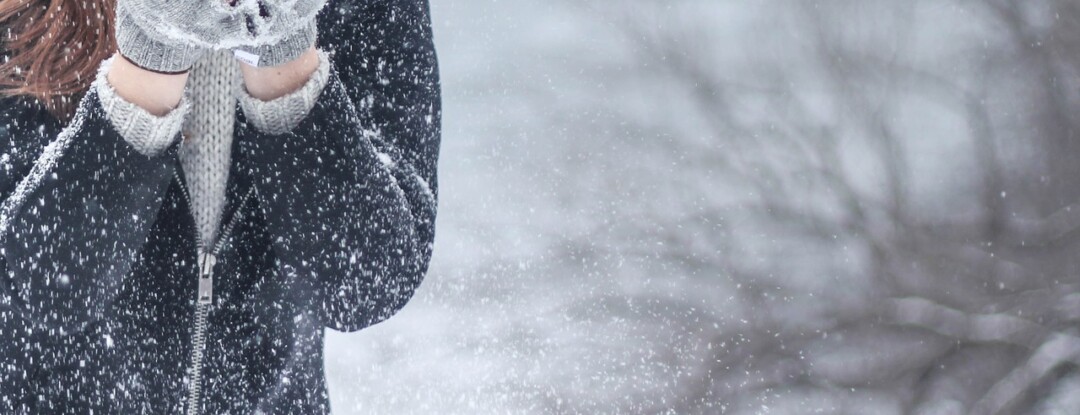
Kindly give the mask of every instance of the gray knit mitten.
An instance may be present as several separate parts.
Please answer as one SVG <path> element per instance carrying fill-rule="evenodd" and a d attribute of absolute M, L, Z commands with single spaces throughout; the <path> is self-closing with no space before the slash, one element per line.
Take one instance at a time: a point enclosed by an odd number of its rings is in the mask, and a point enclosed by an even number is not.
<path fill-rule="evenodd" d="M 313 23 L 317 13 L 325 4 L 327 0 L 117 0 L 117 39 L 120 53 L 138 65 L 148 69 L 164 72 L 181 72 L 189 69 L 202 53 L 210 49 L 236 49 L 245 48 L 247 52 L 259 55 L 260 65 L 284 63 L 300 55 L 310 44 L 302 44 L 314 39 Z"/>
<path fill-rule="evenodd" d="M 226 4 L 217 1 L 193 0 L 165 1 L 147 0 L 118 0 L 116 10 L 116 35 L 119 52 L 130 61 L 143 68 L 155 71 L 172 73 L 187 71 L 204 52 L 210 49 L 230 32 L 238 32 L 243 24 L 238 17 L 234 17 Z"/>
<path fill-rule="evenodd" d="M 317 31 L 316 22 L 317 14 L 328 0 L 238 0 L 242 3 L 236 7 L 253 7 L 246 5 L 254 3 L 255 12 L 248 14 L 254 17 L 249 24 L 252 37 L 246 43 L 233 48 L 238 58 L 245 62 L 254 66 L 276 66 L 292 61 L 315 44 Z"/>

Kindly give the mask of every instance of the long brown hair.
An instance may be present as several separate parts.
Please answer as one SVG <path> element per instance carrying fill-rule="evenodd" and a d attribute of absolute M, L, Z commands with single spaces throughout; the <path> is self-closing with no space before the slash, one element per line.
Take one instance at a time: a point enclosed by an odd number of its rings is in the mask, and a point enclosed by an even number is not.
<path fill-rule="evenodd" d="M 0 63 L 0 95 L 27 95 L 39 101 L 56 117 L 65 121 L 71 117 L 78 103 L 95 77 L 98 65 L 115 51 L 113 21 L 115 0 L 0 0 L 0 36 L 3 42 L 4 61 Z"/>

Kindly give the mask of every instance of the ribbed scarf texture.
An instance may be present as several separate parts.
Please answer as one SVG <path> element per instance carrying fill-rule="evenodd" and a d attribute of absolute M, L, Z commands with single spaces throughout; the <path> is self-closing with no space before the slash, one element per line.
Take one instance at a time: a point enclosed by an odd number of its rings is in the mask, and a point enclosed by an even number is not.
<path fill-rule="evenodd" d="M 191 99 L 191 108 L 182 128 L 184 142 L 178 154 L 188 188 L 200 240 L 205 246 L 209 246 L 215 239 L 225 201 L 226 184 L 228 179 L 235 120 L 236 102 L 233 92 L 242 80 L 239 70 L 231 53 L 227 50 L 209 52 L 193 65 L 188 82 Z"/>

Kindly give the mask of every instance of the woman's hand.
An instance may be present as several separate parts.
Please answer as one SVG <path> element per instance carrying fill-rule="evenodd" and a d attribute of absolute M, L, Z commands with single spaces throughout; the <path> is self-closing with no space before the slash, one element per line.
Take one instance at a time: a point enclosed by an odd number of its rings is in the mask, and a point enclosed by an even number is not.
<path fill-rule="evenodd" d="M 120 52 L 132 62 L 148 70 L 175 73 L 187 70 L 202 53 L 210 49 L 226 49 L 241 50 L 250 55 L 258 56 L 256 66 L 277 66 L 295 59 L 315 42 L 315 16 L 328 0 L 117 0 L 116 34 Z"/>
<path fill-rule="evenodd" d="M 229 32 L 238 30 L 236 24 L 223 24 L 216 32 L 204 30 L 215 21 L 229 20 L 231 5 L 220 4 L 216 7 L 210 7 L 201 0 L 179 0 L 160 5 L 155 9 L 152 1 L 140 0 L 117 0 L 115 31 L 118 50 L 107 75 L 108 82 L 123 99 L 136 105 L 155 116 L 164 116 L 179 105 L 188 76 L 188 72 L 196 60 Z M 165 16 L 177 16 L 166 21 Z M 219 0 L 208 0 L 215 3 Z"/>
<path fill-rule="evenodd" d="M 244 78 L 244 85 L 249 95 L 263 101 L 269 101 L 291 93 L 304 86 L 319 66 L 319 57 L 315 47 L 317 31 L 316 12 L 325 5 L 325 0 L 302 0 L 297 3 L 298 7 L 313 12 L 307 20 L 297 22 L 297 27 L 291 28 L 276 27 L 284 30 L 277 42 L 259 46 L 243 46 L 234 50 L 237 57 L 242 63 L 240 68 Z M 278 0 L 267 0 L 270 15 L 283 12 L 273 6 Z"/>
<path fill-rule="evenodd" d="M 229 46 L 241 61 L 256 67 L 272 67 L 281 66 L 296 60 L 315 44 L 317 31 L 316 17 L 319 10 L 325 5 L 327 0 L 299 0 L 288 8 L 283 7 L 282 0 L 237 0 L 242 4 L 246 2 L 253 2 L 257 4 L 258 15 L 249 27 L 253 29 L 253 38 L 235 47 Z"/>
<path fill-rule="evenodd" d="M 117 94 L 125 100 L 140 107 L 155 116 L 164 116 L 179 105 L 188 76 L 187 72 L 176 74 L 167 74 L 155 72 L 144 69 L 130 61 L 118 52 L 114 57 L 112 65 L 107 74 L 108 83 L 115 89 Z"/>
<path fill-rule="evenodd" d="M 298 0 L 286 8 L 281 0 L 117 0 L 116 37 L 119 52 L 108 75 L 108 80 L 120 96 L 155 115 L 164 115 L 179 104 L 187 78 L 187 72 L 201 55 L 211 49 L 232 49 L 249 65 L 244 65 L 245 83 L 253 95 L 261 99 L 273 99 L 299 88 L 317 67 L 318 58 L 313 49 L 316 35 L 316 16 L 327 0 Z"/>
<path fill-rule="evenodd" d="M 240 19 L 231 12 L 232 8 L 218 0 L 178 0 L 160 4 L 155 0 L 117 0 L 115 28 L 118 51 L 130 62 L 148 71 L 175 74 L 187 72 L 200 56 L 231 33 L 242 31 Z M 219 27 L 213 28 L 215 22 L 221 23 Z"/>
<path fill-rule="evenodd" d="M 283 96 L 295 91 L 304 85 L 318 68 L 319 64 L 319 55 L 313 44 L 297 58 L 282 65 L 267 67 L 256 67 L 245 63 L 241 63 L 241 71 L 243 75 L 245 88 L 252 97 L 265 101 L 269 101 Z"/>

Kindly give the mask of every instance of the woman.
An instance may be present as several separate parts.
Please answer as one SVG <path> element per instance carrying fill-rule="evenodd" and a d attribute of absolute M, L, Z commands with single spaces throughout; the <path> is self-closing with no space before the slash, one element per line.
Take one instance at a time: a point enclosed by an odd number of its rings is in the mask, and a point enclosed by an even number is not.
<path fill-rule="evenodd" d="M 440 137 L 440 92 L 426 0 L 331 0 L 325 5 L 315 0 L 97 0 L 0 0 L 5 50 L 0 79 L 6 93 L 0 109 L 0 413 L 318 414 L 330 412 L 322 365 L 323 327 L 352 332 L 382 321 L 404 306 L 424 276 L 431 254 L 437 198 L 436 167 Z"/>

